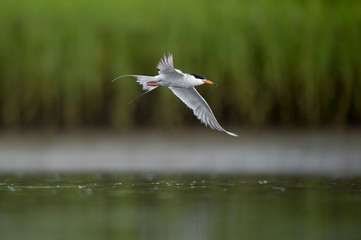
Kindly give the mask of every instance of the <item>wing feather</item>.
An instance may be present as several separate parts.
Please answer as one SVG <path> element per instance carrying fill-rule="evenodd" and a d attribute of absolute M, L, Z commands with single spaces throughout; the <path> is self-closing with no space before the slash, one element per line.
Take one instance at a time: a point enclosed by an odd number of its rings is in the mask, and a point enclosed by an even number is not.
<path fill-rule="evenodd" d="M 168 53 L 168 56 L 164 54 L 157 66 L 158 70 L 159 69 L 158 73 L 160 74 L 164 74 L 169 76 L 169 74 L 172 74 L 174 78 L 175 77 L 183 77 L 183 73 L 179 70 L 174 68 L 173 57 L 174 56 L 170 53 Z"/>
<path fill-rule="evenodd" d="M 211 128 L 216 130 L 225 132 L 230 135 L 233 136 L 239 136 L 235 134 L 227 131 L 221 127 L 221 126 L 216 119 L 212 111 L 207 103 L 202 96 L 198 93 L 194 87 L 190 88 L 169 87 L 177 97 L 181 99 L 188 107 L 192 109 L 195 116 L 203 123 Z"/>
<path fill-rule="evenodd" d="M 159 62 L 157 66 L 157 67 L 160 71 L 160 73 L 164 72 L 173 71 L 171 72 L 175 71 L 173 61 L 173 57 L 171 53 L 168 53 L 168 57 L 165 53 Z"/>

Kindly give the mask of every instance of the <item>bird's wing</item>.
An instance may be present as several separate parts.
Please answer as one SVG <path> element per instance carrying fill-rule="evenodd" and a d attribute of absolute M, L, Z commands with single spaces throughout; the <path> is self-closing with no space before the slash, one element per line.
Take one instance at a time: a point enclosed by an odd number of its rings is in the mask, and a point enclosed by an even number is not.
<path fill-rule="evenodd" d="M 227 131 L 221 127 L 221 126 L 216 119 L 212 111 L 207 103 L 203 98 L 196 90 L 195 88 L 185 88 L 173 87 L 169 87 L 177 97 L 181 99 L 188 107 L 192 109 L 195 116 L 203 123 L 207 126 L 208 126 L 219 131 L 223 131 L 232 136 L 238 136 L 238 135 Z"/>
<path fill-rule="evenodd" d="M 179 70 L 174 68 L 173 59 L 173 57 L 171 53 L 169 53 L 167 57 L 165 54 L 164 54 L 157 66 L 157 67 L 159 70 L 158 74 L 170 74 L 175 75 L 179 77 L 183 77 L 183 73 Z"/>

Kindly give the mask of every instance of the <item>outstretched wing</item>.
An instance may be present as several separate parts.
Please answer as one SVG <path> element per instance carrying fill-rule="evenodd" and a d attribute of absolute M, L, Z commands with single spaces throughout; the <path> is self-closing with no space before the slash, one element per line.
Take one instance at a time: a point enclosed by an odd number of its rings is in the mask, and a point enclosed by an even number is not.
<path fill-rule="evenodd" d="M 157 68 L 161 71 L 159 72 L 166 71 L 174 71 L 173 57 L 171 53 L 168 53 L 168 56 L 165 55 L 165 53 L 159 62 L 157 66 Z"/>
<path fill-rule="evenodd" d="M 222 131 L 232 136 L 238 136 L 238 135 L 227 131 L 221 127 L 221 126 L 216 119 L 212 111 L 207 103 L 203 98 L 196 90 L 195 88 L 185 88 L 173 87 L 169 87 L 177 97 L 181 99 L 188 107 L 192 109 L 195 116 L 203 123 L 213 129 L 215 129 L 219 131 Z"/>
<path fill-rule="evenodd" d="M 173 59 L 173 57 L 171 53 L 168 53 L 168 56 L 164 54 L 157 66 L 158 70 L 159 69 L 158 73 L 161 74 L 171 74 L 178 75 L 178 77 L 182 77 L 183 75 L 183 73 L 179 70 L 174 68 Z"/>

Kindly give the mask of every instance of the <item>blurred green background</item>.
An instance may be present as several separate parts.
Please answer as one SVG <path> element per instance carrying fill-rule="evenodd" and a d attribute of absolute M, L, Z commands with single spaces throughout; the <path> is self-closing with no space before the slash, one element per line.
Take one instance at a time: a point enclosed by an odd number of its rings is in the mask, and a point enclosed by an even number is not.
<path fill-rule="evenodd" d="M 117 76 L 127 74 L 156 75 L 155 66 L 165 51 L 174 53 L 175 67 L 190 73 L 199 73 L 217 83 L 218 87 L 199 86 L 199 91 L 209 103 L 218 119 L 224 125 L 261 127 L 268 126 L 345 126 L 360 125 L 361 119 L 361 1 L 281 0 L 240 1 L 236 0 L 213 1 L 209 0 L 195 1 L 188 0 L 176 1 L 156 0 L 152 1 L 108 0 L 103 1 L 75 0 L 50 1 L 42 0 L 0 0 L 0 129 L 42 127 L 45 128 L 104 127 L 124 128 L 155 126 L 201 126 L 188 108 L 167 89 L 158 89 L 133 104 L 127 103 L 141 92 L 141 87 L 132 79 L 122 79 L 112 84 L 111 80 Z"/>

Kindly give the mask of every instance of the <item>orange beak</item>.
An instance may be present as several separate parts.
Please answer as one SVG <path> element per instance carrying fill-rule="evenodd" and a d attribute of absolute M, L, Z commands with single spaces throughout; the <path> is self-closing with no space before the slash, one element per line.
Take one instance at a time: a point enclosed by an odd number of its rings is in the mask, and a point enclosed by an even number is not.
<path fill-rule="evenodd" d="M 207 80 L 203 80 L 204 83 L 212 85 L 215 85 L 215 83 L 211 82 L 213 81 Z"/>

